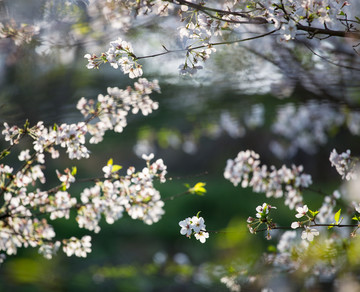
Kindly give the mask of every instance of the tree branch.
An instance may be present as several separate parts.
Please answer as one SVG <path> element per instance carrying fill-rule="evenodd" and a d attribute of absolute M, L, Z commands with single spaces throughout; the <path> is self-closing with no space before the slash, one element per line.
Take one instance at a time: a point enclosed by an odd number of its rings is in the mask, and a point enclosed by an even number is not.
<path fill-rule="evenodd" d="M 310 50 L 313 54 L 325 61 L 331 64 L 339 67 L 348 69 L 353 70 L 360 71 L 360 68 L 358 68 L 350 66 L 340 64 L 332 61 L 327 58 L 324 57 L 315 52 L 312 48 L 305 43 L 303 43 L 305 47 Z"/>
<path fill-rule="evenodd" d="M 176 0 L 179 4 L 177 5 L 185 5 L 187 6 L 203 12 L 211 17 L 219 20 L 224 22 L 233 23 L 240 23 L 263 24 L 271 24 L 265 17 L 256 17 L 252 18 L 248 13 L 250 12 L 236 12 L 217 9 L 189 2 L 185 0 Z M 348 31 L 343 31 L 333 30 L 326 28 L 319 28 L 303 25 L 298 23 L 296 26 L 298 30 L 304 31 L 308 32 L 312 37 L 318 34 L 322 34 L 326 35 L 339 37 L 356 39 L 360 39 L 360 32 Z M 213 15 L 207 11 L 210 11 L 225 15 L 234 15 L 243 17 L 248 19 L 248 21 L 227 20 Z M 344 19 L 339 19 L 340 22 Z M 173 3 L 175 1 L 169 1 Z"/>
<path fill-rule="evenodd" d="M 277 29 L 266 33 L 252 37 L 247 38 L 238 40 L 221 42 L 210 43 L 207 45 L 201 45 L 194 47 L 189 47 L 185 49 L 167 50 L 164 52 L 151 55 L 136 57 L 135 60 L 157 57 L 159 56 L 177 52 L 186 52 L 184 51 L 190 52 L 197 49 L 203 48 L 207 48 L 208 46 L 212 46 L 225 45 L 249 41 L 267 36 L 272 34 L 277 31 Z"/>
<path fill-rule="evenodd" d="M 360 39 L 360 33 L 358 32 L 342 31 L 338 31 L 332 30 L 325 28 L 318 28 L 309 26 L 305 26 L 300 24 L 297 24 L 296 26 L 298 30 L 306 31 L 307 32 L 311 33 L 311 35 L 322 34 L 339 37 L 356 39 Z"/>

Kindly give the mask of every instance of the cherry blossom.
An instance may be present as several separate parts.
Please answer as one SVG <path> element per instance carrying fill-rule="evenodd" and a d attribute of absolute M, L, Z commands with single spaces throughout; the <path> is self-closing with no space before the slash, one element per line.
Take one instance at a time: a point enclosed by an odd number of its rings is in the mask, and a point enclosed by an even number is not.
<path fill-rule="evenodd" d="M 292 229 L 296 229 L 300 227 L 301 226 L 300 222 L 292 222 L 291 227 Z"/>
<path fill-rule="evenodd" d="M 106 53 L 102 53 L 98 58 L 95 54 L 85 54 L 84 57 L 88 60 L 88 64 L 85 66 L 89 69 L 99 68 L 102 63 L 108 62 L 114 69 L 118 69 L 120 67 L 124 74 L 129 74 L 129 77 L 132 79 L 142 76 L 143 73 L 141 65 L 137 63 L 136 58 L 134 54 L 133 49 L 130 43 L 119 38 L 114 41 L 110 42 L 110 47 Z"/>
<path fill-rule="evenodd" d="M 303 205 L 305 206 L 300 207 L 302 206 L 297 207 L 296 210 L 299 213 L 295 215 L 296 218 L 300 218 L 304 216 L 308 212 L 308 208 L 307 205 Z"/>
<path fill-rule="evenodd" d="M 339 174 L 341 175 L 343 180 L 344 179 L 349 180 L 358 178 L 357 177 L 357 173 L 358 169 L 357 160 L 352 158 L 351 155 L 351 151 L 349 150 L 340 154 L 339 155 L 335 149 L 334 148 L 330 155 L 329 159 L 331 163 L 331 166 L 334 166 Z"/>
<path fill-rule="evenodd" d="M 179 222 L 179 226 L 181 227 L 180 234 L 185 235 L 188 237 L 190 237 L 192 233 L 192 228 L 190 220 L 190 218 L 186 218 L 186 219 Z"/>
<path fill-rule="evenodd" d="M 317 229 L 308 227 L 307 225 L 305 228 L 305 232 L 304 230 L 302 233 L 301 237 L 304 241 L 305 239 L 308 240 L 309 242 L 313 241 L 314 237 L 319 235 L 319 231 Z"/>
<path fill-rule="evenodd" d="M 63 240 L 63 249 L 64 253 L 68 256 L 76 255 L 78 257 L 83 257 L 83 258 L 87 257 L 87 254 L 91 252 L 91 237 L 87 235 L 88 236 L 84 236 L 80 239 L 73 237 L 67 240 Z"/>
<path fill-rule="evenodd" d="M 209 238 L 209 234 L 206 230 L 206 226 L 203 217 L 195 216 L 191 218 L 189 217 L 179 222 L 179 226 L 181 227 L 180 234 L 184 235 L 189 238 L 193 235 L 194 235 L 196 239 L 200 241 L 201 243 L 205 243 L 207 238 Z"/>
<path fill-rule="evenodd" d="M 87 123 L 87 132 L 91 135 L 90 142 L 95 144 L 101 142 L 107 130 L 113 130 L 119 133 L 123 131 L 127 124 L 127 115 L 130 110 L 134 115 L 140 111 L 143 115 L 148 115 L 154 110 L 158 109 L 158 103 L 153 101 L 149 96 L 153 91 L 161 92 L 157 79 L 151 82 L 144 78 L 140 78 L 134 83 L 134 87 L 133 89 L 129 87 L 125 90 L 116 87 L 107 89 L 108 95 L 104 95 L 100 94 L 97 99 L 98 103 L 93 100 L 86 100 L 85 98 L 81 98 L 77 104 L 77 108 L 83 115 L 86 118 L 92 117 L 93 115 L 99 119 L 96 123 Z"/>
<path fill-rule="evenodd" d="M 196 233 L 194 229 L 195 235 L 194 233 L 195 238 L 201 242 L 201 243 L 205 243 L 207 238 L 209 238 L 209 233 L 207 232 L 201 231 L 197 232 Z"/>
<path fill-rule="evenodd" d="M 312 181 L 311 176 L 307 174 L 303 173 L 303 167 L 293 165 L 291 169 L 283 165 L 281 169 L 277 169 L 272 165 L 269 172 L 267 165 L 260 165 L 259 155 L 252 151 L 248 150 L 239 152 L 237 156 L 234 160 L 229 159 L 225 168 L 224 177 L 232 182 L 236 187 L 241 181 L 241 186 L 244 188 L 249 186 L 252 187 L 254 192 L 264 192 L 267 197 L 272 197 L 279 198 L 285 196 L 285 205 L 288 205 L 290 209 L 294 209 L 295 206 L 299 205 L 302 201 L 301 189 L 311 186 Z"/>

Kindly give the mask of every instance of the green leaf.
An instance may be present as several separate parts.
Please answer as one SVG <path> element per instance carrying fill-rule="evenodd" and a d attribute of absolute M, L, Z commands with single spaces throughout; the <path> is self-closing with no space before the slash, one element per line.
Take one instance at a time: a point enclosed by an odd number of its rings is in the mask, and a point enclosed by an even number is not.
<path fill-rule="evenodd" d="M 189 189 L 189 191 L 191 194 L 204 195 L 206 192 L 206 190 L 204 186 L 206 185 L 206 183 L 200 182 L 198 182 L 195 186 Z"/>
<path fill-rule="evenodd" d="M 353 220 L 355 220 L 360 221 L 359 219 L 360 218 L 355 215 L 352 219 Z"/>
<path fill-rule="evenodd" d="M 276 246 L 272 245 L 271 245 L 269 246 L 268 246 L 267 250 L 272 253 L 276 253 L 277 251 L 277 250 Z"/>
<path fill-rule="evenodd" d="M 328 228 L 329 229 L 333 228 L 335 226 L 333 225 L 329 225 Z"/>
<path fill-rule="evenodd" d="M 24 129 L 27 129 L 28 128 L 30 124 L 28 120 L 29 119 L 27 119 L 24 125 Z"/>
<path fill-rule="evenodd" d="M 72 168 L 71 175 L 74 176 L 76 175 L 77 171 L 77 167 L 75 166 L 73 167 Z"/>
<path fill-rule="evenodd" d="M 340 217 L 341 213 L 341 209 L 339 209 L 339 211 L 335 214 L 334 218 L 336 222 L 336 224 L 339 224 Z"/>
<path fill-rule="evenodd" d="M 66 191 L 66 183 L 63 183 L 60 189 L 62 191 Z"/>
<path fill-rule="evenodd" d="M 309 209 L 309 211 L 312 217 L 314 217 L 320 212 L 318 211 L 313 211 Z"/>
<path fill-rule="evenodd" d="M 110 158 L 107 163 L 108 167 L 110 165 L 113 165 L 113 160 L 114 159 Z"/>
<path fill-rule="evenodd" d="M 199 218 L 199 216 L 201 212 L 202 211 L 198 211 L 198 213 L 196 215 L 197 218 Z"/>
<path fill-rule="evenodd" d="M 4 158 L 5 157 L 10 154 L 10 151 L 3 150 L 5 151 L 2 151 L 0 155 L 0 159 Z"/>
<path fill-rule="evenodd" d="M 123 166 L 118 165 L 113 165 L 112 167 L 112 171 L 113 173 L 118 171 L 123 168 L 121 167 Z"/>

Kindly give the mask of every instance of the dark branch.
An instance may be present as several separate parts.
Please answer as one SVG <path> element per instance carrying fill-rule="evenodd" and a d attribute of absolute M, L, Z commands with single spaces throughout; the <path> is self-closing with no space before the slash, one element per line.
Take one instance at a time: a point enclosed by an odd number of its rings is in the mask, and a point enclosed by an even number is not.
<path fill-rule="evenodd" d="M 233 23 L 241 23 L 262 24 L 266 24 L 271 23 L 264 17 L 251 17 L 248 13 L 250 12 L 241 12 L 222 10 L 209 7 L 202 5 L 189 2 L 185 0 L 177 0 L 175 4 L 184 5 L 195 9 L 201 11 L 206 14 L 213 18 L 224 22 Z M 310 35 L 314 36 L 318 34 L 322 34 L 326 35 L 339 37 L 356 39 L 360 39 L 360 32 L 348 31 L 343 31 L 333 30 L 326 28 L 319 28 L 303 25 L 298 23 L 296 26 L 298 30 L 305 31 L 309 33 Z M 224 15 L 233 15 L 243 17 L 247 19 L 247 21 L 229 20 L 223 19 L 208 12 L 209 11 Z M 339 19 L 339 21 L 343 21 L 343 19 Z"/>

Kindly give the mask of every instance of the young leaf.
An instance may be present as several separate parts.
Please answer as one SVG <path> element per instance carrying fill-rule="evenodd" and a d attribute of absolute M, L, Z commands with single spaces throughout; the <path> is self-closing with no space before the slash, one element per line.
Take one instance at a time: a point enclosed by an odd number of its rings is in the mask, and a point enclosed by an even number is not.
<path fill-rule="evenodd" d="M 309 209 L 309 211 L 312 217 L 314 217 L 320 212 L 318 211 L 313 211 Z"/>
<path fill-rule="evenodd" d="M 207 184 L 206 183 L 200 182 L 198 182 L 195 186 L 189 189 L 189 191 L 191 194 L 204 195 L 206 193 L 206 189 L 203 187 Z"/>
<path fill-rule="evenodd" d="M 118 165 L 113 165 L 112 167 L 112 171 L 113 173 L 118 171 L 123 168 L 121 167 L 123 166 Z"/>
<path fill-rule="evenodd" d="M 77 171 L 77 167 L 75 166 L 73 167 L 72 168 L 71 175 L 74 176 L 76 175 Z"/>
<path fill-rule="evenodd" d="M 11 153 L 9 152 L 11 151 L 7 151 L 5 150 L 3 151 L 2 151 L 0 155 L 0 159 L 2 159 Z"/>
<path fill-rule="evenodd" d="M 110 165 L 113 165 L 113 160 L 114 159 L 110 158 L 107 163 L 108 167 Z"/>
<path fill-rule="evenodd" d="M 335 215 L 334 217 L 336 224 L 339 224 L 340 217 L 341 213 L 341 209 L 339 209 L 339 210 Z"/>

